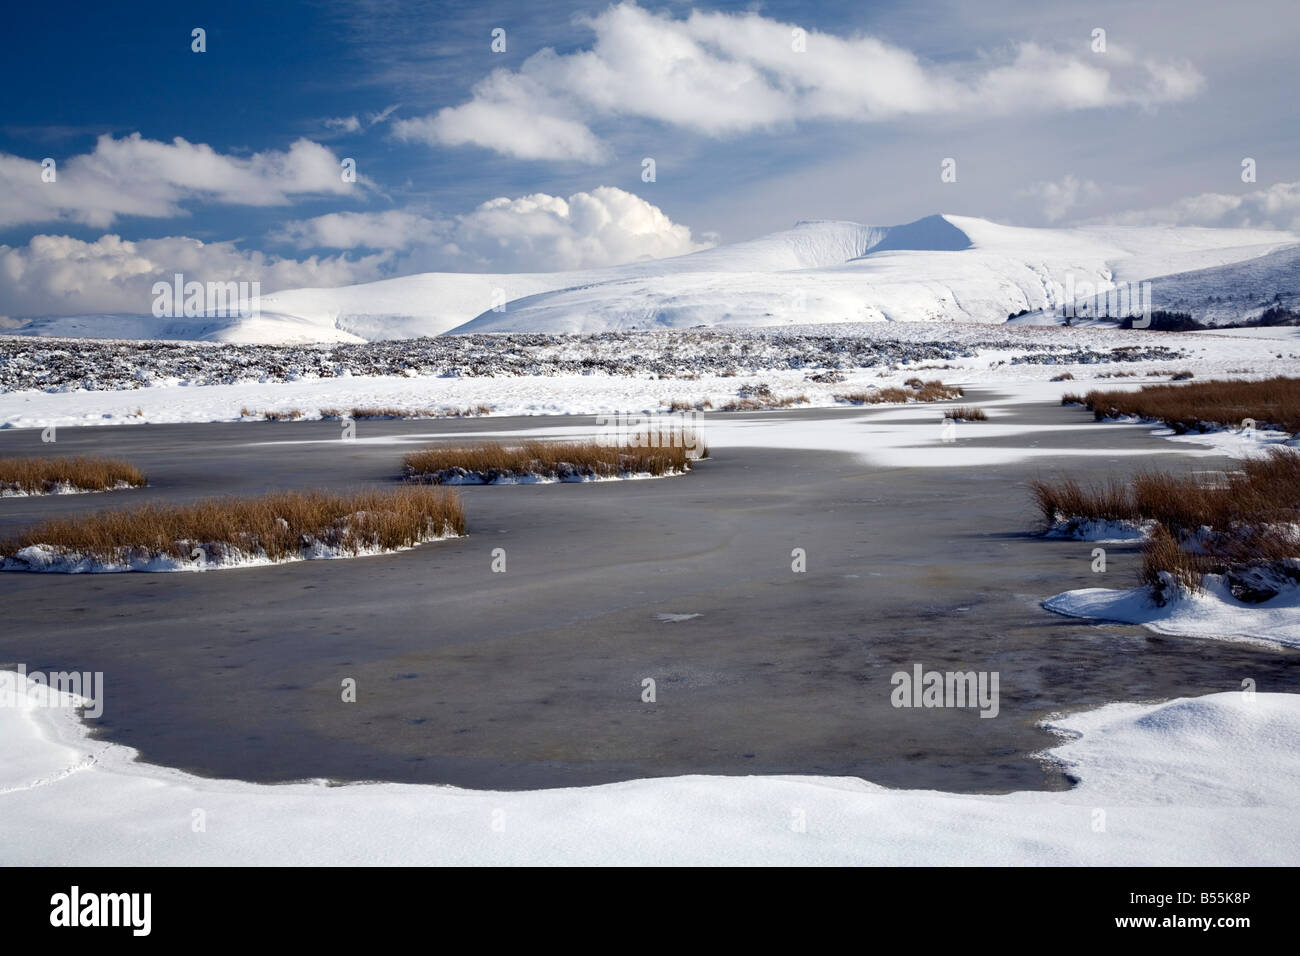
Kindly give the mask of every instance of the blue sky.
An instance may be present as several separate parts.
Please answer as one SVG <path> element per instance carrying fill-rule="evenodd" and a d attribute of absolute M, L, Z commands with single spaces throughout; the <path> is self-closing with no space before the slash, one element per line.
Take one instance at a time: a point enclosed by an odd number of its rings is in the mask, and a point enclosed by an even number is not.
<path fill-rule="evenodd" d="M 70 4 L 57 9 L 11 6 L 0 64 L 0 316 L 131 308 L 139 273 L 184 268 L 218 277 L 262 277 L 264 288 L 359 281 L 432 268 L 478 271 L 590 267 L 750 238 L 810 217 L 890 224 L 946 211 L 1038 226 L 1096 219 L 1293 227 L 1300 218 L 1300 146 L 1294 94 L 1300 75 L 1293 47 L 1300 16 L 1295 3 L 1250 0 L 1226 8 L 1216 3 L 857 3 L 602 4 L 349 2 Z M 332 172 L 343 158 L 355 159 L 360 182 L 344 186 Z M 946 156 L 957 159 L 957 182 L 941 182 L 938 166 Z M 1248 156 L 1258 163 L 1257 181 L 1242 182 L 1239 164 Z M 793 26 L 806 31 L 806 50 L 793 52 L 787 39 Z M 193 27 L 206 29 L 206 53 L 191 52 Z M 58 181 L 40 182 L 40 163 L 55 159 Z M 656 160 L 656 181 L 641 178 L 645 157 Z M 490 49 L 497 27 L 506 30 L 505 52 Z M 1094 49 L 1096 28 L 1106 29 L 1107 50 Z"/>

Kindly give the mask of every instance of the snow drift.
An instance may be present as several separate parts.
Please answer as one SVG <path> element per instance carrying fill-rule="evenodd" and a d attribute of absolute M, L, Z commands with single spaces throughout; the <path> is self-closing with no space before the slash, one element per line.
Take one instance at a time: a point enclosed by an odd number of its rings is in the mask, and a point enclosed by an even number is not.
<path fill-rule="evenodd" d="M 597 787 L 508 793 L 396 784 L 329 786 L 325 781 L 273 786 L 204 778 L 138 762 L 130 748 L 92 739 L 71 708 L 76 699 L 38 685 L 32 676 L 0 671 L 0 863 L 7 865 L 599 864 L 1218 865 L 1290 865 L 1300 853 L 1293 798 L 1300 781 L 1300 695 L 1224 693 L 1157 704 L 1118 703 L 1053 721 L 1063 740 L 1050 752 L 1082 782 L 1069 792 L 1018 792 L 996 796 L 888 789 L 854 778 L 694 776 L 634 781 Z M 197 807 L 208 824 L 197 834 L 191 826 Z M 111 683 L 101 704 L 112 713 Z"/>

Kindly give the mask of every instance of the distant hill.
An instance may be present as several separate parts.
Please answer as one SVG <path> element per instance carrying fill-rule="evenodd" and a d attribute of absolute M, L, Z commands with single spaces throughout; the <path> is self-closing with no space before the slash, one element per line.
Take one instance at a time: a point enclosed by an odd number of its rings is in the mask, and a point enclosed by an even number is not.
<path fill-rule="evenodd" d="M 1045 229 L 1007 226 L 972 217 L 937 215 L 899 226 L 873 226 L 841 221 L 801 221 L 787 231 L 677 257 L 592 270 L 507 275 L 428 273 L 339 288 L 288 290 L 262 296 L 260 317 L 174 320 L 139 316 L 79 316 L 32 319 L 19 334 L 99 337 L 193 339 L 232 342 L 329 342 L 389 339 L 466 332 L 523 331 L 567 332 L 707 326 L 770 326 L 858 321 L 949 321 L 995 323 L 1027 311 L 1017 322 L 1054 321 L 1040 310 L 1061 307 L 1065 289 L 1152 280 L 1155 306 L 1224 321 L 1264 311 L 1278 294 L 1294 297 L 1300 286 L 1300 235 L 1267 230 L 1105 226 Z"/>

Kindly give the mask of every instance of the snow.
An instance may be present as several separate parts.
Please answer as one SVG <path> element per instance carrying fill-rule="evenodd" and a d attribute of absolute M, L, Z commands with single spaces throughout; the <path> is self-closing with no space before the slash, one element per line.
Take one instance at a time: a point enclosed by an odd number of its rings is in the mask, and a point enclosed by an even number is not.
<path fill-rule="evenodd" d="M 1300 234 L 1267 230 L 1176 227 L 1121 227 L 1030 228 L 1006 226 L 971 217 L 937 214 L 902 226 L 873 226 L 841 221 L 804 221 L 772 235 L 676 257 L 580 271 L 505 275 L 428 273 L 339 288 L 286 290 L 261 296 L 261 316 L 244 319 L 154 319 L 148 316 L 78 316 L 35 319 L 20 332 L 34 335 L 204 340 L 249 343 L 292 342 L 351 342 L 469 332 L 534 331 L 566 332 L 705 326 L 776 326 L 864 321 L 944 321 L 1003 322 L 1010 313 L 1059 306 L 1066 282 L 1101 284 L 1179 276 L 1160 285 L 1155 307 L 1168 308 L 1164 296 L 1226 297 L 1255 307 L 1278 292 L 1294 294 L 1300 261 Z"/>
<path fill-rule="evenodd" d="M 92 494 L 105 493 L 109 491 L 127 490 L 138 487 L 124 481 L 115 482 L 112 488 L 98 489 L 82 488 L 67 482 L 60 482 L 49 485 L 43 490 L 32 492 L 13 487 L 0 487 L 0 497 L 28 497 L 50 495 Z"/>
<path fill-rule="evenodd" d="M 1129 544 L 1143 542 L 1156 522 L 1150 521 L 1138 523 L 1129 521 L 1081 518 L 1077 517 L 1055 523 L 1046 533 L 1045 537 L 1113 544 Z"/>
<path fill-rule="evenodd" d="M 945 215 L 886 230 L 883 238 L 860 256 L 793 270 L 774 271 L 747 264 L 743 244 L 670 260 L 674 265 L 655 274 L 611 275 L 605 281 L 543 292 L 511 302 L 503 312 L 486 312 L 453 332 L 518 331 L 584 332 L 614 329 L 708 326 L 763 326 L 860 321 L 956 321 L 1002 323 L 1013 312 L 1061 306 L 1066 287 L 1089 283 L 1101 289 L 1113 281 L 1137 282 L 1172 273 L 1250 260 L 1298 243 L 1300 236 L 1288 232 L 1162 227 L 1101 227 L 1042 229 L 1005 226 L 972 217 Z M 726 256 L 733 267 L 724 271 L 700 267 Z"/>
<path fill-rule="evenodd" d="M 490 479 L 484 473 L 476 471 L 446 475 L 440 479 L 440 484 L 457 486 L 472 485 L 509 485 L 571 483 L 588 483 L 633 480 L 649 480 L 659 478 L 678 477 L 686 473 L 676 470 L 670 470 L 661 475 L 655 475 L 648 472 L 627 472 L 614 476 L 573 473 L 557 477 L 537 474 L 495 476 Z"/>
<path fill-rule="evenodd" d="M 263 552 L 251 553 L 233 549 L 216 549 L 210 545 L 204 547 L 201 555 L 191 560 L 183 560 L 170 555 L 154 553 L 136 553 L 125 555 L 118 561 L 107 561 L 39 544 L 20 549 L 10 556 L 0 558 L 0 571 L 20 571 L 40 573 L 58 573 L 191 572 L 254 567 L 305 560 L 328 560 L 357 558 L 410 549 L 359 548 L 355 551 L 313 541 L 296 555 L 277 560 L 267 557 Z M 422 544 L 459 535 L 447 532 L 426 539 Z"/>
<path fill-rule="evenodd" d="M 1051 721 L 1060 738 L 1050 754 L 1082 782 L 1071 791 L 973 795 L 886 789 L 858 779 L 805 776 L 737 777 L 690 776 L 546 791 L 497 792 L 386 783 L 332 786 L 320 781 L 272 786 L 205 778 L 138 762 L 130 748 L 92 739 L 65 693 L 45 701 L 31 677 L 0 671 L 0 775 L 0 863 L 7 865 L 595 864 L 1291 865 L 1300 857 L 1300 827 L 1294 815 L 1294 795 L 1300 783 L 1300 695 L 1225 693 L 1153 704 L 1117 703 Z"/>
<path fill-rule="evenodd" d="M 0 366 L 0 379 L 13 390 L 0 390 L 0 428 L 239 421 L 243 407 L 257 412 L 299 409 L 310 419 L 326 408 L 376 407 L 455 412 L 485 404 L 495 416 L 594 414 L 664 410 L 673 401 L 708 402 L 717 410 L 741 391 L 767 384 L 775 396 L 805 396 L 809 407 L 836 407 L 835 395 L 897 385 L 915 375 L 998 392 L 996 399 L 957 402 L 982 406 L 994 421 L 958 425 L 958 436 L 993 435 L 999 408 L 1013 402 L 1058 403 L 1062 394 L 1095 388 L 1124 389 L 1166 381 L 1171 369 L 1191 368 L 1197 380 L 1295 374 L 1295 342 L 1250 335 L 964 325 L 937 327 L 930 322 L 837 325 L 832 336 L 812 325 L 774 332 L 758 330 L 613 333 L 587 338 L 482 336 L 482 342 L 461 336 L 406 343 L 377 343 L 330 348 L 273 349 L 261 346 L 96 344 L 92 349 L 72 341 L 0 340 L 0 346 L 23 346 Z M 1243 455 L 1250 444 L 1228 432 L 1180 437 L 1182 443 Z M 923 419 L 936 436 L 944 405 L 913 406 L 908 414 Z M 249 421 L 250 441 L 273 435 L 280 424 Z M 1091 415 L 1070 407 L 1059 412 L 1063 426 L 1091 419 Z M 1134 345 L 1160 356 L 1136 361 L 1115 361 Z M 1258 433 L 1257 442 L 1284 440 L 1284 435 Z M 369 374 L 406 364 L 405 374 Z M 49 380 L 47 388 L 21 388 L 24 382 Z M 1134 374 L 1131 378 L 1099 378 L 1118 370 Z M 1049 382 L 1066 371 L 1074 381 Z M 730 417 L 706 412 L 711 421 Z M 876 405 L 866 415 L 888 411 Z M 825 381 L 829 371 L 842 381 Z"/>
<path fill-rule="evenodd" d="M 1194 593 L 1171 585 L 1164 590 L 1169 597 L 1164 607 L 1159 606 L 1146 588 L 1127 590 L 1092 588 L 1063 592 L 1042 603 L 1046 609 L 1072 617 L 1141 625 L 1160 634 L 1300 647 L 1300 587 L 1287 588 L 1269 601 L 1256 604 L 1239 601 L 1233 596 L 1219 575 L 1204 575 L 1204 592 Z"/>

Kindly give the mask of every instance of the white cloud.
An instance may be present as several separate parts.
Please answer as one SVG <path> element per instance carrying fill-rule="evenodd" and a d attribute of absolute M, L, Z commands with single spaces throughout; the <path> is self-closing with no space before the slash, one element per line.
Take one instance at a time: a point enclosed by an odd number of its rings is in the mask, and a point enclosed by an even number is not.
<path fill-rule="evenodd" d="M 1072 174 L 1067 173 L 1061 180 L 1054 182 L 1036 182 L 1020 193 L 1035 198 L 1041 202 L 1045 218 L 1050 222 L 1056 222 L 1063 218 L 1072 210 L 1095 200 L 1101 195 L 1100 187 L 1093 181 L 1086 179 L 1081 180 Z"/>
<path fill-rule="evenodd" d="M 301 249 L 315 248 L 396 250 L 437 241 L 445 232 L 445 225 L 412 212 L 397 210 L 379 212 L 353 212 L 331 213 L 305 220 L 298 220 L 287 223 L 270 237 L 272 241 L 291 244 Z"/>
<path fill-rule="evenodd" d="M 396 122 L 395 135 L 433 145 L 479 145 L 516 158 L 601 162 L 610 155 L 591 125 L 615 117 L 647 119 L 718 137 L 818 120 L 869 122 L 909 115 L 995 115 L 1129 105 L 1148 106 L 1195 96 L 1204 81 L 1191 65 L 1142 59 L 1112 44 L 1108 53 L 1080 55 L 1023 43 L 976 60 L 950 64 L 926 64 L 910 51 L 871 37 L 808 32 L 805 52 L 794 50 L 793 25 L 757 15 L 695 12 L 680 20 L 625 2 L 584 21 L 596 35 L 591 48 L 563 55 L 547 48 L 529 57 L 517 71 L 496 70 L 474 87 L 472 100 L 428 116 Z"/>
<path fill-rule="evenodd" d="M 327 128 L 346 133 L 358 132 L 361 128 L 361 122 L 357 116 L 352 115 L 345 117 L 340 117 L 328 118 L 324 120 L 324 124 Z"/>
<path fill-rule="evenodd" d="M 368 113 L 361 117 L 355 114 L 344 117 L 331 117 L 323 120 L 323 125 L 328 129 L 337 131 L 341 133 L 354 133 L 379 124 L 387 120 L 400 104 L 393 104 L 380 111 Z"/>
<path fill-rule="evenodd" d="M 275 238 L 295 244 L 299 248 L 410 250 L 409 260 L 421 267 L 473 271 L 552 271 L 597 267 L 679 255 L 705 248 L 712 243 L 694 240 L 689 227 L 674 222 L 657 207 L 638 196 L 614 187 L 601 187 L 564 198 L 540 193 L 517 198 L 497 198 L 484 203 L 469 213 L 446 220 L 434 220 L 404 210 L 373 213 L 335 213 L 286 224 Z"/>
<path fill-rule="evenodd" d="M 196 281 L 261 281 L 263 293 L 301 286 L 333 286 L 378 279 L 388 257 L 382 254 L 353 260 L 342 257 L 312 257 L 299 261 L 236 248 L 233 243 L 206 243 L 185 236 L 130 241 L 108 234 L 92 242 L 56 235 L 36 235 L 24 246 L 0 245 L 0 315 L 29 316 L 106 312 L 149 313 L 152 301 L 151 286 L 155 281 L 169 280 L 177 271 Z"/>
<path fill-rule="evenodd" d="M 688 253 L 712 244 L 694 240 L 688 227 L 673 222 L 660 209 L 633 194 L 611 187 L 601 187 L 564 198 L 541 194 L 487 201 L 466 215 L 440 221 L 402 210 L 368 213 L 336 213 L 287 223 L 276 238 L 304 249 L 378 250 L 365 256 L 312 256 L 300 260 L 237 248 L 233 242 L 208 243 L 181 236 L 131 241 L 109 234 L 91 242 L 60 235 L 36 235 L 25 246 L 0 245 L 0 314 L 19 317 L 106 312 L 148 313 L 152 302 L 151 285 L 178 272 L 195 281 L 261 281 L 263 294 L 287 288 L 339 286 L 429 269 L 507 272 L 590 268 Z"/>
<path fill-rule="evenodd" d="M 65 220 L 104 229 L 122 215 L 176 218 L 186 213 L 180 203 L 187 200 L 257 206 L 283 205 L 300 195 L 343 195 L 365 185 L 365 180 L 350 184 L 343 181 L 340 159 L 326 147 L 303 138 L 292 143 L 287 151 L 270 150 L 241 157 L 218 153 L 206 144 L 195 144 L 178 137 L 169 143 L 145 139 L 137 133 L 120 139 L 107 135 L 98 138 L 94 151 L 57 163 L 55 182 L 44 182 L 40 162 L 0 153 L 0 226 Z"/>
<path fill-rule="evenodd" d="M 1238 194 L 1204 193 L 1184 198 L 1163 206 L 1132 211 L 1107 217 L 1108 222 L 1133 225 L 1184 225 L 1218 227 L 1265 228 L 1300 231 L 1300 182 L 1275 183 L 1269 187 Z"/>
<path fill-rule="evenodd" d="M 498 198 L 484 203 L 468 215 L 458 217 L 450 237 L 462 254 L 481 267 L 511 271 L 533 271 L 590 268 L 680 255 L 706 248 L 708 244 L 693 240 L 689 227 L 675 223 L 657 207 L 637 196 L 613 187 L 600 187 L 588 192 L 578 192 L 565 199 L 540 193 L 515 199 Z"/>

